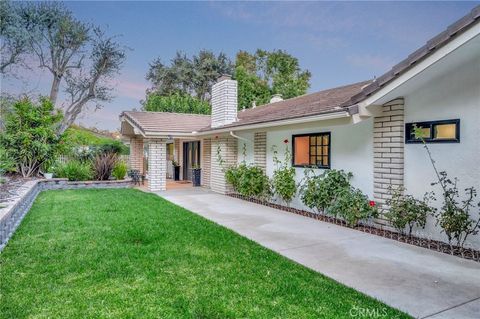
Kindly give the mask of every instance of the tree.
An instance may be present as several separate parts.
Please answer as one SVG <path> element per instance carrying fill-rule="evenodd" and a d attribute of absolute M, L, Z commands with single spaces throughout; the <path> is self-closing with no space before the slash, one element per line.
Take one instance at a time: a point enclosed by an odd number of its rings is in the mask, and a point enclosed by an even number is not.
<path fill-rule="evenodd" d="M 245 51 L 241 51 L 236 55 L 235 72 L 235 78 L 237 79 L 239 88 L 239 108 L 247 108 L 251 107 L 253 102 L 257 104 L 262 104 L 267 103 L 273 94 L 281 94 L 284 99 L 295 97 L 306 93 L 310 85 L 311 73 L 307 70 L 302 70 L 299 65 L 298 59 L 282 50 L 275 50 L 270 52 L 258 49 L 255 54 L 251 54 Z"/>
<path fill-rule="evenodd" d="M 211 114 L 211 109 L 209 103 L 201 100 L 188 94 L 177 92 L 170 95 L 162 95 L 155 93 L 148 94 L 146 101 L 143 102 L 143 108 L 145 111 L 168 112 L 184 113 L 199 114 Z"/>
<path fill-rule="evenodd" d="M 5 122 L 5 129 L 0 136 L 0 147 L 5 149 L 7 154 L 13 159 L 17 166 L 17 170 L 25 177 L 35 176 L 45 162 L 51 160 L 59 149 L 61 136 L 57 134 L 56 129 L 62 118 L 62 114 L 59 111 L 55 111 L 53 103 L 48 98 L 42 98 L 39 104 L 34 104 L 31 100 L 24 98 L 13 104 L 13 112 L 8 113 Z"/>
<path fill-rule="evenodd" d="M 175 93 L 179 93 L 183 95 L 188 94 L 196 97 L 202 101 L 210 101 L 210 89 L 213 83 L 223 74 L 231 74 L 233 70 L 233 66 L 225 54 L 221 53 L 216 56 L 212 51 L 202 50 L 190 59 L 183 53 L 178 51 L 175 56 L 170 62 L 170 65 L 165 65 L 159 57 L 151 63 L 146 78 L 152 82 L 153 86 L 146 94 L 153 93 L 158 95 L 165 96 L 171 95 Z"/>
<path fill-rule="evenodd" d="M 0 74 L 5 74 L 12 65 L 18 64 L 23 62 L 23 58 L 29 51 L 29 40 L 33 35 L 33 33 L 30 34 L 24 19 L 20 15 L 18 10 L 8 1 L 0 1 L 0 36 L 1 40 L 0 51 Z"/>
<path fill-rule="evenodd" d="M 22 21 L 14 26 L 15 34 L 22 34 L 27 32 L 27 47 L 32 56 L 38 60 L 39 66 L 51 73 L 52 79 L 49 97 L 53 105 L 57 104 L 60 88 L 64 89 L 68 99 L 67 103 L 63 105 L 65 115 L 61 124 L 58 128 L 58 134 L 63 133 L 74 121 L 90 102 L 99 103 L 111 99 L 110 93 L 112 88 L 108 80 L 119 71 L 125 59 L 125 50 L 116 41 L 114 37 L 107 37 L 101 30 L 74 18 L 73 14 L 60 2 L 49 2 L 35 3 L 30 2 L 23 4 L 15 4 L 12 10 Z"/>

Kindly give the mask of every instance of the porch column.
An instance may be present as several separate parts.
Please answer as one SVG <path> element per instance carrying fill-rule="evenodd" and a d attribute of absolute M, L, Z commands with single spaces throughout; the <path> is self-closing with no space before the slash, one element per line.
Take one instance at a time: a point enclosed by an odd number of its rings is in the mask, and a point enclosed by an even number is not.
<path fill-rule="evenodd" d="M 139 170 L 142 174 L 143 172 L 143 150 L 144 146 L 143 142 L 143 138 L 139 137 L 134 137 L 130 138 L 130 154 L 129 159 L 130 169 L 135 170 Z"/>
<path fill-rule="evenodd" d="M 211 169 L 211 140 L 210 138 L 206 138 L 202 140 L 202 160 L 201 158 L 202 176 L 201 180 L 203 186 L 210 187 L 211 181 L 210 183 Z"/>
<path fill-rule="evenodd" d="M 226 181 L 224 172 L 223 168 L 226 168 L 237 163 L 237 153 L 238 143 L 236 138 L 224 136 L 225 137 L 218 137 L 212 138 L 211 143 L 211 165 L 210 180 L 211 186 L 211 190 L 222 194 L 226 194 L 232 190 L 230 185 Z M 223 166 L 219 164 L 218 155 L 220 155 L 223 161 Z"/>
<path fill-rule="evenodd" d="M 381 115 L 374 118 L 374 195 L 374 200 L 378 203 L 382 214 L 388 209 L 386 201 L 391 198 L 389 188 L 403 187 L 404 183 L 404 98 L 398 98 L 383 105 Z M 388 223 L 381 214 L 376 223 L 388 227 Z"/>
<path fill-rule="evenodd" d="M 161 191 L 166 190 L 166 177 L 167 169 L 166 146 L 166 141 L 162 139 L 149 139 L 148 156 L 148 187 L 149 191 Z"/>

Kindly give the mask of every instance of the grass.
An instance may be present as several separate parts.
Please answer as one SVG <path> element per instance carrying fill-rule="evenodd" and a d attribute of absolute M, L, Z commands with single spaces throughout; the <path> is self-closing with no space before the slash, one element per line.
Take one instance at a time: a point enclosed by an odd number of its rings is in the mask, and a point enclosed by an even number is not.
<path fill-rule="evenodd" d="M 0 318 L 251 318 L 352 318 L 361 309 L 375 311 L 387 318 L 410 318 L 403 313 L 291 261 L 253 242 L 154 195 L 130 189 L 111 190 L 76 190 L 50 191 L 41 193 L 14 236 L 0 256 Z"/>

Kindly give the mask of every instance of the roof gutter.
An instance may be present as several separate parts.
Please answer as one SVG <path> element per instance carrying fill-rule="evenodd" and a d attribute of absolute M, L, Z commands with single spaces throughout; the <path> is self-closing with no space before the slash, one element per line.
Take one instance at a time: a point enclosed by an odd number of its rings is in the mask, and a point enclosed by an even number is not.
<path fill-rule="evenodd" d="M 274 127 L 278 126 L 299 124 L 313 122 L 318 121 L 335 119 L 351 117 L 352 114 L 349 112 L 349 108 L 344 108 L 341 110 L 312 116 L 304 117 L 300 117 L 292 119 L 274 121 L 263 123 L 229 127 L 211 130 L 200 132 L 196 132 L 196 135 L 202 136 L 203 135 L 208 135 L 222 133 L 228 133 L 232 131 L 248 130 L 262 128 Z"/>
<path fill-rule="evenodd" d="M 237 135 L 235 135 L 233 131 L 230 131 L 230 135 L 235 138 L 240 140 L 244 140 L 243 141 L 251 143 L 252 141 L 246 138 L 241 137 Z"/>

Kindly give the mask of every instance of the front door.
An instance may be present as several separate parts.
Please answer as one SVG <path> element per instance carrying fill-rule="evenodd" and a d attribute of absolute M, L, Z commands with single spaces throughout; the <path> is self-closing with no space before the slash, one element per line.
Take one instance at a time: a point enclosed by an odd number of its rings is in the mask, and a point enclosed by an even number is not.
<path fill-rule="evenodd" d="M 200 167 L 200 141 L 195 141 L 191 142 L 183 142 L 183 179 L 192 181 L 192 167 Z"/>

